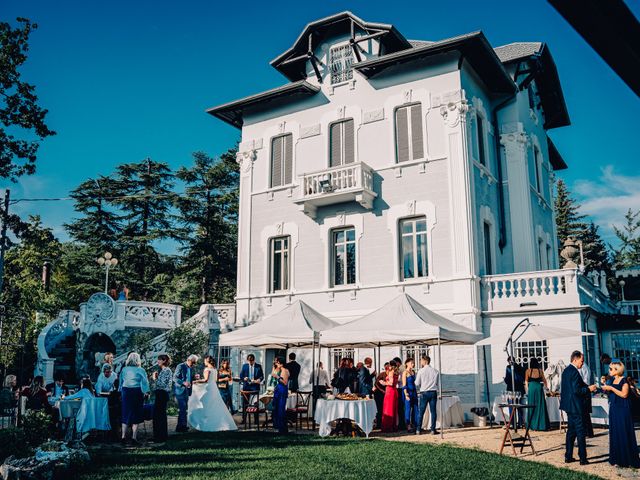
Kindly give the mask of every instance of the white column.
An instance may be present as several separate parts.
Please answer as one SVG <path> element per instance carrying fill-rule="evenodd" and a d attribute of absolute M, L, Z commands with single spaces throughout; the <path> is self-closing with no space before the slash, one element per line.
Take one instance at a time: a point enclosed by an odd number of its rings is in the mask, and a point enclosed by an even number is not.
<path fill-rule="evenodd" d="M 505 151 L 507 175 L 506 175 L 509 198 L 509 207 L 511 228 L 510 232 L 514 258 L 514 272 L 537 271 L 536 258 L 537 241 L 535 239 L 532 214 L 530 185 L 527 161 L 527 149 L 529 140 L 520 122 L 503 125 L 499 143 L 504 146 Z"/>
<path fill-rule="evenodd" d="M 251 264 L 251 226 L 252 206 L 253 164 L 256 158 L 256 154 L 255 149 L 243 152 L 238 152 L 236 156 L 236 160 L 240 167 L 239 204 L 238 233 L 237 278 L 237 297 L 247 300 L 237 300 L 238 311 L 236 321 L 241 321 L 250 314 L 250 302 Z"/>

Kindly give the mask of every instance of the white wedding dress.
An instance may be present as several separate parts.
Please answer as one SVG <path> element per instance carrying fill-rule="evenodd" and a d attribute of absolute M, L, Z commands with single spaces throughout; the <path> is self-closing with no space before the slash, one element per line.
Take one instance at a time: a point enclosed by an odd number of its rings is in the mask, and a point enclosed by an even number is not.
<path fill-rule="evenodd" d="M 227 431 L 237 430 L 237 426 L 222 398 L 216 383 L 217 375 L 217 370 L 210 368 L 204 370 L 210 372 L 208 382 L 206 383 L 194 383 L 192 387 L 192 394 L 189 398 L 188 407 L 188 422 L 191 427 L 197 430 L 206 432 Z"/>

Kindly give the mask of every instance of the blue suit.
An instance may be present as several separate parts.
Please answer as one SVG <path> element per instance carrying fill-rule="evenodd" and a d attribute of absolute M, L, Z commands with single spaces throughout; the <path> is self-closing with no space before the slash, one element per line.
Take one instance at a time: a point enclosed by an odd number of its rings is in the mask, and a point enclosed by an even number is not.
<path fill-rule="evenodd" d="M 176 431 L 183 431 L 188 428 L 187 419 L 188 399 L 192 392 L 192 387 L 184 387 L 184 382 L 192 382 L 194 378 L 193 370 L 185 362 L 177 365 L 173 378 L 174 386 L 174 391 L 179 410 Z"/>
<path fill-rule="evenodd" d="M 561 390 L 560 409 L 567 413 L 568 425 L 566 436 L 566 443 L 565 460 L 572 460 L 574 443 L 577 439 L 578 449 L 578 454 L 581 461 L 587 461 L 586 442 L 586 431 L 584 423 L 584 415 L 587 400 L 591 393 L 587 385 L 583 380 L 577 368 L 572 363 L 562 372 L 561 383 Z"/>
<path fill-rule="evenodd" d="M 261 383 L 264 379 L 264 374 L 261 365 L 257 363 L 253 363 L 253 377 L 251 374 L 251 366 L 247 363 L 242 366 L 240 374 L 240 379 L 243 391 L 259 392 L 260 388 L 260 383 L 251 383 L 251 380 L 259 380 Z M 242 422 L 246 422 L 246 410 L 249 398 L 245 395 L 241 395 L 242 405 Z M 245 377 L 249 379 L 249 381 L 244 381 Z"/>

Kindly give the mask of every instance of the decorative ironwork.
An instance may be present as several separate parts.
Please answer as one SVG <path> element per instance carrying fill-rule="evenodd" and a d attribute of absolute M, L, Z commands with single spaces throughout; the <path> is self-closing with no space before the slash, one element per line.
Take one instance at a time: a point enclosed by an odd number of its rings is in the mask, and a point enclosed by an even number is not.
<path fill-rule="evenodd" d="M 339 46 L 331 48 L 330 53 L 330 58 L 329 63 L 331 75 L 331 84 L 336 84 L 348 81 L 353 79 L 353 50 L 350 44 Z"/>

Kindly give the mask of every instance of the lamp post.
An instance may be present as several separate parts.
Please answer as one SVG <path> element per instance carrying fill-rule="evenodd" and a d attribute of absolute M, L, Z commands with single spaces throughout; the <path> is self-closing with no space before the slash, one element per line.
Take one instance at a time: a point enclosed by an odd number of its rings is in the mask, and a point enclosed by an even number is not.
<path fill-rule="evenodd" d="M 118 263 L 118 259 L 112 256 L 111 252 L 105 252 L 103 256 L 97 259 L 97 263 L 101 266 L 105 266 L 105 294 L 108 294 L 108 288 L 109 270 L 111 267 L 115 267 Z"/>

